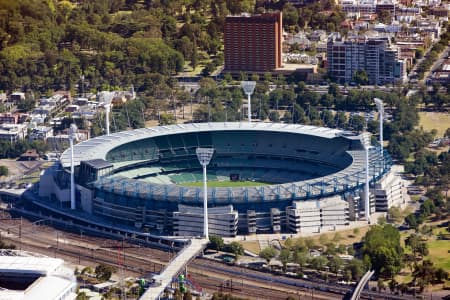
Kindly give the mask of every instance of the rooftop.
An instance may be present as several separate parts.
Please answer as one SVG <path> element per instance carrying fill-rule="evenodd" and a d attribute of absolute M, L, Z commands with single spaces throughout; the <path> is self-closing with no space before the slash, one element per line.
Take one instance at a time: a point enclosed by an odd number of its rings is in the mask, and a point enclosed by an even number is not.
<path fill-rule="evenodd" d="M 143 128 L 130 131 L 125 131 L 97 137 L 80 143 L 74 146 L 74 161 L 75 165 L 79 165 L 81 161 L 87 158 L 106 160 L 107 153 L 113 149 L 123 144 L 131 142 L 159 136 L 174 134 L 211 131 L 225 131 L 223 130 L 246 131 L 250 130 L 257 131 L 267 131 L 291 133 L 304 134 L 326 138 L 333 138 L 338 136 L 343 132 L 340 130 L 307 125 L 257 122 L 250 123 L 246 122 L 218 122 L 216 123 L 201 123 L 181 124 L 148 128 Z M 70 148 L 61 155 L 61 164 L 65 167 L 70 167 Z"/>
<path fill-rule="evenodd" d="M 63 260 L 44 256 L 24 251 L 12 250 L 0 250 L 0 299 L 18 300 L 27 299 L 60 299 L 64 295 L 66 300 L 71 300 L 76 298 L 75 290 L 76 286 L 76 282 L 72 270 L 65 267 Z"/>
<path fill-rule="evenodd" d="M 22 251 L 15 251 L 12 250 L 8 251 L 0 251 L 0 274 L 11 273 L 23 273 L 47 275 L 54 271 L 63 264 L 63 260 L 59 259 L 42 256 L 33 253 Z"/>

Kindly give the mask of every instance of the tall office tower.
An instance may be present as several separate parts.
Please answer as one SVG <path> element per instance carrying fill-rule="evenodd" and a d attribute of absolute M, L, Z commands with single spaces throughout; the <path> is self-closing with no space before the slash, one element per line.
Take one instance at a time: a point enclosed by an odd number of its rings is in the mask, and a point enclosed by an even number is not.
<path fill-rule="evenodd" d="M 225 72 L 235 73 L 244 72 L 271 72 L 282 66 L 282 15 L 280 11 L 276 13 L 267 13 L 249 16 L 251 15 L 228 16 L 225 21 L 224 43 L 225 61 Z"/>

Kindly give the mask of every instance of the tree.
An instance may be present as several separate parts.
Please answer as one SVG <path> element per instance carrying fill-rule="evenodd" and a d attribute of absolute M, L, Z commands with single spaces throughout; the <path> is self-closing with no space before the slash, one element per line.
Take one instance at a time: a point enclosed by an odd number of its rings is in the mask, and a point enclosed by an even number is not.
<path fill-rule="evenodd" d="M 435 277 L 437 282 L 441 283 L 448 279 L 449 277 L 449 273 L 442 268 L 439 268 L 435 270 Z"/>
<path fill-rule="evenodd" d="M 363 239 L 364 244 L 363 249 L 363 255 L 369 258 L 373 269 L 377 275 L 387 278 L 391 278 L 399 272 L 402 266 L 402 258 L 403 250 L 400 244 L 400 234 L 397 228 L 389 224 L 385 224 L 384 226 L 377 225 L 372 227 L 366 234 Z"/>
<path fill-rule="evenodd" d="M 327 265 L 328 263 L 328 259 L 324 256 L 316 256 L 318 257 L 314 257 L 311 261 L 311 267 L 319 271 L 323 271 Z"/>
<path fill-rule="evenodd" d="M 428 247 L 427 245 L 418 234 L 412 233 L 414 234 L 409 235 L 405 240 L 405 245 L 410 248 L 411 248 L 413 256 L 414 261 L 416 264 L 419 257 L 422 258 L 427 255 L 428 255 Z"/>
<path fill-rule="evenodd" d="M 422 204 L 420 208 L 421 213 L 426 217 L 434 213 L 436 209 L 436 208 L 432 200 L 431 199 L 427 199 Z"/>
<path fill-rule="evenodd" d="M 369 79 L 366 71 L 364 70 L 359 70 L 357 71 L 356 71 L 353 77 L 353 79 L 357 84 L 362 85 L 366 85 L 369 83 Z"/>
<path fill-rule="evenodd" d="M 351 273 L 351 278 L 356 281 L 357 281 L 361 278 L 365 271 L 364 265 L 362 261 L 358 259 L 354 258 L 349 263 L 345 268 L 345 270 Z"/>
<path fill-rule="evenodd" d="M 444 137 L 450 138 L 450 128 L 447 128 L 444 134 Z"/>
<path fill-rule="evenodd" d="M 279 122 L 280 119 L 278 111 L 271 111 L 269 114 L 269 120 L 272 122 Z"/>
<path fill-rule="evenodd" d="M 424 260 L 421 264 L 416 265 L 416 266 L 413 272 L 413 276 L 414 282 L 419 281 L 419 286 L 420 284 L 422 288 L 427 285 L 433 282 L 435 275 L 435 268 L 432 262 L 428 260 Z"/>
<path fill-rule="evenodd" d="M 405 222 L 409 227 L 413 229 L 417 229 L 418 228 L 418 224 L 416 216 L 413 212 L 405 217 Z"/>
<path fill-rule="evenodd" d="M 175 124 L 175 119 L 174 115 L 170 114 L 162 113 L 160 114 L 160 118 L 159 125 L 161 126 Z"/>
<path fill-rule="evenodd" d="M 308 262 L 308 256 L 306 252 L 302 251 L 297 251 L 295 252 L 294 253 L 294 262 L 298 264 L 299 266 L 300 271 L 302 272 L 304 267 L 305 267 Z"/>
<path fill-rule="evenodd" d="M 327 127 L 334 127 L 335 123 L 334 117 L 332 111 L 330 110 L 324 110 L 322 113 L 322 117 L 324 125 Z"/>
<path fill-rule="evenodd" d="M 417 49 L 415 51 L 415 58 L 417 59 L 421 59 L 423 56 L 425 52 L 424 48 L 422 47 L 417 47 Z"/>
<path fill-rule="evenodd" d="M 218 251 L 222 250 L 224 246 L 224 241 L 222 237 L 215 235 L 210 235 L 209 240 L 210 240 L 209 245 L 210 248 Z"/>
<path fill-rule="evenodd" d="M 115 268 L 113 266 L 107 265 L 102 263 L 102 264 L 97 265 L 95 269 L 96 278 L 101 281 L 106 281 L 110 279 L 113 272 L 115 272 Z"/>
<path fill-rule="evenodd" d="M 260 251 L 259 256 L 267 261 L 267 263 L 269 263 L 271 259 L 275 257 L 277 254 L 277 250 L 271 246 L 269 246 Z"/>
<path fill-rule="evenodd" d="M 237 261 L 239 257 L 239 256 L 244 254 L 244 249 L 242 245 L 238 242 L 236 241 L 234 241 L 230 243 L 229 247 L 231 251 L 235 256 L 235 260 Z"/>
<path fill-rule="evenodd" d="M 22 111 L 26 112 L 30 111 L 34 109 L 36 105 L 36 101 L 35 100 L 31 98 L 26 98 L 28 99 L 23 100 L 18 103 L 17 108 Z"/>
<path fill-rule="evenodd" d="M 336 274 L 337 277 L 338 273 L 342 267 L 343 266 L 343 262 L 341 258 L 338 256 L 335 255 L 331 257 L 328 262 L 328 266 L 330 271 Z"/>
<path fill-rule="evenodd" d="M 364 117 L 359 115 L 354 115 L 350 117 L 349 122 L 351 124 L 351 128 L 356 131 L 359 132 L 361 132 L 365 127 L 366 122 L 365 121 Z"/>
<path fill-rule="evenodd" d="M 283 271 L 286 272 L 286 269 L 287 263 L 291 261 L 291 253 L 289 249 L 282 249 L 280 252 L 278 257 L 281 262 L 283 265 Z"/>
<path fill-rule="evenodd" d="M 9 170 L 7 166 L 0 166 L 0 176 L 8 176 L 9 172 Z"/>

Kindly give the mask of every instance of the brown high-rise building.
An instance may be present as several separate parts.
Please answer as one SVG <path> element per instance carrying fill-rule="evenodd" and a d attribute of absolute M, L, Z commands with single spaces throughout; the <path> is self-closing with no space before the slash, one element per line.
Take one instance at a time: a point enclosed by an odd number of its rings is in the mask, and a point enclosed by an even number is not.
<path fill-rule="evenodd" d="M 266 72 L 271 72 L 282 66 L 282 14 L 279 12 L 275 13 L 268 13 L 250 16 L 249 15 L 231 16 L 227 17 L 225 23 L 224 41 L 225 63 L 225 72 L 235 73 L 240 72 L 255 72 L 259 73 Z"/>

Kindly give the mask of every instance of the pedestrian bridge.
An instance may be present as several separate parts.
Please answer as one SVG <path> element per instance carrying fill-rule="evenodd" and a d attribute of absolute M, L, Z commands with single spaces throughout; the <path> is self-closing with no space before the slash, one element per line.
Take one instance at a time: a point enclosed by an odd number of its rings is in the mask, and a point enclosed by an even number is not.
<path fill-rule="evenodd" d="M 373 276 L 374 272 L 372 269 L 372 271 L 368 270 L 363 276 L 358 283 L 352 295 L 351 300 L 356 300 L 360 299 L 361 292 L 362 292 L 365 286 L 372 276 Z"/>
<path fill-rule="evenodd" d="M 200 253 L 204 250 L 208 243 L 208 240 L 204 239 L 192 239 L 188 245 L 179 252 L 175 258 L 171 260 L 167 266 L 161 271 L 161 273 L 153 277 L 155 281 L 155 286 L 149 287 L 143 295 L 138 299 L 143 300 L 156 300 L 160 298 L 164 291 L 166 287 L 170 285 L 174 277 L 176 277 L 187 264 Z"/>

